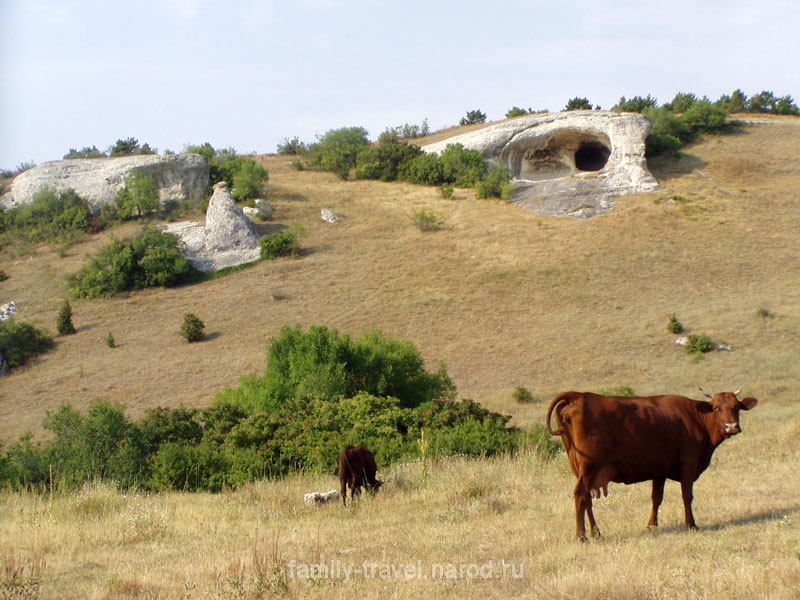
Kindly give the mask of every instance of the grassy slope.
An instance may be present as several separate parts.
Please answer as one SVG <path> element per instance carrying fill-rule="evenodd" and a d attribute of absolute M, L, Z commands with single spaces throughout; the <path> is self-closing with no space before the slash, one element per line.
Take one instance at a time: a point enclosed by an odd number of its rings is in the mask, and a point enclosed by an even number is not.
<path fill-rule="evenodd" d="M 351 583 L 288 581 L 289 590 L 302 597 L 387 596 L 397 583 L 399 595 L 591 597 L 792 597 L 800 594 L 797 557 L 800 511 L 794 482 L 800 452 L 798 343 L 800 336 L 800 242 L 797 235 L 800 125 L 795 119 L 774 119 L 733 136 L 711 137 L 688 148 L 681 162 L 662 160 L 650 166 L 663 188 L 652 194 L 620 199 L 613 213 L 586 221 L 540 217 L 501 202 L 475 201 L 472 192 L 460 189 L 453 200 L 441 200 L 436 189 L 372 182 L 340 183 L 333 175 L 292 171 L 284 157 L 265 157 L 279 223 L 302 222 L 307 232 L 302 260 L 267 262 L 219 280 L 183 289 L 150 291 L 103 301 L 72 303 L 78 334 L 58 340 L 58 347 L 31 367 L 0 380 L 0 438 L 9 443 L 28 428 L 37 431 L 44 413 L 65 401 L 83 409 L 98 397 L 125 404 L 135 417 L 151 406 L 207 405 L 214 391 L 263 366 L 265 343 L 284 323 L 325 323 L 353 334 L 374 326 L 416 343 L 433 369 L 443 359 L 461 394 L 512 415 L 520 427 L 542 422 L 545 405 L 557 392 L 628 384 L 640 393 L 677 392 L 695 396 L 698 383 L 711 390 L 743 388 L 761 404 L 743 417 L 744 434 L 724 444 L 695 490 L 699 534 L 683 534 L 678 486 L 668 483 L 660 535 L 645 535 L 649 486 L 612 486 L 612 498 L 598 500 L 596 514 L 606 537 L 585 547 L 573 543 L 572 476 L 563 457 L 544 466 L 533 456 L 477 462 L 447 461 L 434 465 L 426 481 L 416 465 L 395 469 L 381 495 L 344 514 L 338 506 L 309 511 L 297 502 L 304 491 L 335 488 L 333 477 L 258 484 L 232 494 L 130 498 L 100 489 L 43 503 L 29 496 L 11 496 L 0 509 L 0 539 L 26 560 L 35 554 L 46 558 L 44 589 L 58 597 L 236 597 L 237 584 L 248 594 L 257 588 L 253 560 L 271 556 L 273 535 L 282 559 L 396 563 L 483 562 L 490 559 L 525 565 L 523 580 L 434 582 L 361 579 Z M 102 239 L 71 248 L 64 258 L 43 247 L 31 255 L 0 254 L 0 266 L 11 278 L 0 284 L 1 301 L 17 300 L 19 319 L 35 319 L 52 330 L 64 290 L 63 274 L 76 270 Z M 717 352 L 695 365 L 664 328 L 673 311 L 690 331 L 733 344 L 733 352 Z M 176 334 L 184 311 L 195 312 L 205 321 L 210 340 L 189 346 Z M 410 214 L 429 207 L 447 220 L 443 231 L 423 233 L 410 226 Z M 509 397 L 518 384 L 533 390 L 536 403 L 517 407 Z M 319 220 L 320 207 L 335 210 L 342 220 L 333 226 Z M 103 342 L 110 329 L 120 347 L 110 350 Z M 265 585 L 281 583 L 266 564 Z M 762 307 L 775 318 L 757 316 Z"/>

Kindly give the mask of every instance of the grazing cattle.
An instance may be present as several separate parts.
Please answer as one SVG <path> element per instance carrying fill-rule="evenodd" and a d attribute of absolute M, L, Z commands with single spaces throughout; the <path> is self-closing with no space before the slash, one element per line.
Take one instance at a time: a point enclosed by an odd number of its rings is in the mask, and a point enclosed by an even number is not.
<path fill-rule="evenodd" d="M 343 503 L 346 507 L 347 484 L 351 489 L 351 494 L 354 498 L 359 492 L 361 485 L 376 490 L 384 483 L 376 479 L 377 467 L 373 455 L 366 447 L 347 445 L 340 455 L 339 462 L 339 476 L 341 488 L 341 495 Z"/>
<path fill-rule="evenodd" d="M 601 489 L 606 492 L 609 481 L 628 484 L 652 480 L 652 509 L 647 528 L 658 527 L 657 517 L 666 479 L 680 481 L 687 529 L 697 529 L 691 505 L 693 484 L 707 467 L 716 448 L 726 439 L 740 432 L 739 411 L 752 409 L 758 402 L 755 398 L 737 399 L 741 390 L 711 395 L 699 388 L 711 401 L 696 401 L 680 395 L 666 395 L 647 397 L 611 397 L 590 393 L 566 392 L 556 397 L 548 408 L 546 425 L 549 433 L 561 437 L 577 482 L 574 490 L 577 535 L 580 540 L 586 540 L 584 515 L 588 515 L 592 537 L 600 535 L 592 510 L 592 497 L 599 498 Z M 558 430 L 551 429 L 551 415 L 555 411 Z"/>

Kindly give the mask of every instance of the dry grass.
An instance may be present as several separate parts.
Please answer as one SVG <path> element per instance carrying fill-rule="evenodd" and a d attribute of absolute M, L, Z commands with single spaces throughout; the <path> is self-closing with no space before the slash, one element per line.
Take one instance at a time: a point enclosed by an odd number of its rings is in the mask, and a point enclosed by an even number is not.
<path fill-rule="evenodd" d="M 471 191 L 458 189 L 453 200 L 442 200 L 437 189 L 375 182 L 340 182 L 330 174 L 291 170 L 285 157 L 265 156 L 278 223 L 300 222 L 307 232 L 302 259 L 267 262 L 202 285 L 71 304 L 78 334 L 58 339 L 57 347 L 27 368 L 0 379 L 0 439 L 8 444 L 29 428 L 41 437 L 41 417 L 66 401 L 83 410 L 99 397 L 124 404 L 133 418 L 154 406 L 208 406 L 214 392 L 248 372 L 263 370 L 266 341 L 284 325 L 324 323 L 354 335 L 375 326 L 417 344 L 432 369 L 443 359 L 462 396 L 514 416 L 513 423 L 524 428 L 543 421 L 545 403 L 561 391 L 629 385 L 639 393 L 695 393 L 698 383 L 711 390 L 744 388 L 760 405 L 742 418 L 746 433 L 724 444 L 696 487 L 697 535 L 682 532 L 677 485 L 668 485 L 660 534 L 645 535 L 649 486 L 612 486 L 613 497 L 597 503 L 603 541 L 582 546 L 573 542 L 572 476 L 563 457 L 548 465 L 533 458 L 438 462 L 424 482 L 417 467 L 398 468 L 380 495 L 346 512 L 336 505 L 311 512 L 298 502 L 304 491 L 330 489 L 333 480 L 299 478 L 277 483 L 261 483 L 223 495 L 132 497 L 92 487 L 88 505 L 67 494 L 49 500 L 11 494 L 0 506 L 0 545 L 31 561 L 44 560 L 42 587 L 44 597 L 174 598 L 255 597 L 259 586 L 301 597 L 385 596 L 661 598 L 800 597 L 797 482 L 800 319 L 800 158 L 800 125 L 795 118 L 770 118 L 735 135 L 710 137 L 687 148 L 682 161 L 658 160 L 651 167 L 663 188 L 651 194 L 619 199 L 613 213 L 586 221 L 540 217 L 502 202 L 476 201 Z M 0 267 L 11 277 L 0 284 L 0 301 L 16 300 L 19 320 L 35 319 L 52 331 L 65 288 L 64 279 L 105 241 L 100 238 L 71 248 L 64 257 L 43 246 L 26 255 L 7 248 L 0 256 Z M 389 564 L 498 561 L 524 565 L 523 579 L 433 581 L 365 579 L 309 581 L 286 577 L 283 561 L 316 559 Z M 705 333 L 734 347 L 694 364 L 665 329 L 674 312 L 691 333 Z M 184 312 L 194 312 L 206 323 L 207 341 L 189 345 L 177 333 Z M 412 226 L 411 215 L 424 207 L 445 219 L 443 230 L 425 233 Z M 517 385 L 531 389 L 536 402 L 519 406 L 510 399 Z M 336 226 L 320 221 L 320 208 L 331 208 L 342 217 Z M 139 531 L 130 522 L 133 512 L 149 510 Z M 109 330 L 119 347 L 105 346 Z"/>

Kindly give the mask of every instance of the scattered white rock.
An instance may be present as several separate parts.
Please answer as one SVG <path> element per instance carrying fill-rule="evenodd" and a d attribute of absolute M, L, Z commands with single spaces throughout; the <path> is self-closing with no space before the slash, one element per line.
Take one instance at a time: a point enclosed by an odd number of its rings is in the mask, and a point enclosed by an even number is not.
<path fill-rule="evenodd" d="M 216 184 L 207 209 L 205 227 L 195 222 L 181 222 L 168 225 L 164 230 L 177 236 L 181 239 L 180 252 L 195 268 L 206 272 L 256 261 L 260 259 L 259 236 L 252 223 L 235 203 L 225 181 Z"/>
<path fill-rule="evenodd" d="M 683 346 L 685 346 L 688 342 L 688 337 L 686 336 L 681 336 L 675 340 L 676 344 Z"/>
<path fill-rule="evenodd" d="M 325 221 L 329 223 L 336 223 L 339 218 L 338 214 L 330 210 L 326 209 L 321 209 L 321 218 Z"/>
<path fill-rule="evenodd" d="M 480 151 L 488 162 L 508 168 L 515 186 L 514 203 L 542 215 L 567 215 L 584 218 L 608 212 L 614 205 L 613 197 L 650 191 L 659 186 L 647 168 L 644 142 L 652 126 L 649 120 L 640 114 L 605 111 L 566 111 L 566 112 L 530 115 L 513 119 L 424 146 L 426 152 L 440 153 L 450 144 L 460 143 L 468 148 Z"/>
<path fill-rule="evenodd" d="M 109 158 L 83 159 L 71 159 L 47 162 L 25 171 L 16 177 L 12 183 L 10 192 L 0 198 L 0 204 L 7 209 L 31 202 L 35 194 L 45 185 L 60 190 L 71 188 L 88 201 L 93 210 L 98 211 L 102 205 L 115 203 L 116 195 L 131 175 L 139 171 L 154 176 L 158 185 L 160 203 L 164 203 L 192 198 L 201 198 L 206 192 L 209 180 L 209 166 L 205 157 L 195 154 L 165 155 L 143 155 Z"/>
<path fill-rule="evenodd" d="M 0 322 L 7 321 L 11 319 L 16 310 L 16 304 L 14 300 L 8 303 L 0 306 Z"/>
<path fill-rule="evenodd" d="M 332 500 L 338 499 L 340 495 L 338 491 L 334 489 L 324 493 L 320 492 L 312 492 L 304 494 L 304 503 L 309 506 L 321 504 L 324 504 Z"/>
<path fill-rule="evenodd" d="M 243 207 L 242 210 L 245 215 L 252 220 L 258 219 L 262 221 L 266 220 L 270 218 L 274 210 L 271 206 L 262 200 L 258 200 L 255 207 Z"/>

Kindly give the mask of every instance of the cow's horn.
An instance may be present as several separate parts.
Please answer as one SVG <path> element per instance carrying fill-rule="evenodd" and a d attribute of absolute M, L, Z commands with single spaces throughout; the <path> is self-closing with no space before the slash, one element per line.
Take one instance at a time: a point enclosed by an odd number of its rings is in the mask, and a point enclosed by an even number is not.
<path fill-rule="evenodd" d="M 740 388 L 736 391 L 732 393 L 734 394 L 732 395 L 737 396 L 741 393 L 742 389 L 743 388 Z"/>
<path fill-rule="evenodd" d="M 713 396 L 707 392 L 700 386 L 699 389 L 703 395 L 709 398 L 713 398 Z"/>

